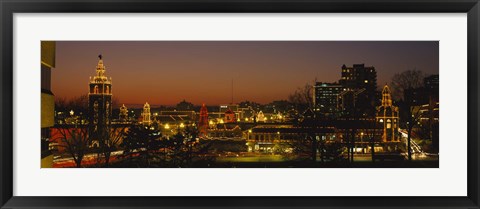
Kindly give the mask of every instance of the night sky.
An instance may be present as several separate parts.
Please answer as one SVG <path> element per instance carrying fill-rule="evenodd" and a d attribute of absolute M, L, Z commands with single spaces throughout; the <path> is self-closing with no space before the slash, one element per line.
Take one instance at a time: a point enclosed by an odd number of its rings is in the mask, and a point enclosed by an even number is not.
<path fill-rule="evenodd" d="M 339 81 L 341 74 L 341 68 L 343 64 L 350 66 L 363 63 L 367 66 L 374 66 L 377 71 L 379 88 L 388 82 L 395 73 L 411 69 L 421 70 L 428 74 L 439 74 L 439 43 L 435 41 L 359 41 L 355 42 L 343 41 L 139 41 L 56 41 L 56 68 L 52 70 L 52 90 L 56 97 L 71 98 L 88 93 L 89 76 L 94 76 L 99 54 L 102 54 L 108 77 L 112 77 L 113 82 L 112 87 L 113 94 L 121 104 L 142 104 L 146 102 L 155 105 L 174 105 L 184 99 L 198 105 L 204 103 L 211 105 L 226 104 L 231 102 L 231 84 L 233 79 L 233 89 L 234 103 L 248 100 L 264 104 L 272 101 L 285 99 L 297 88 L 315 80 L 327 82 Z"/>

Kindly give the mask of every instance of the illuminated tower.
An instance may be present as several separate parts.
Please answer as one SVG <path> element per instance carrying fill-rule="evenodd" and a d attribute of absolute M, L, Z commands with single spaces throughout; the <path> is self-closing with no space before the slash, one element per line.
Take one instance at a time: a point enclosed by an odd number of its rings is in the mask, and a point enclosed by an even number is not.
<path fill-rule="evenodd" d="M 258 111 L 260 112 L 257 114 L 256 120 L 259 122 L 265 122 L 266 117 L 265 117 L 263 112 L 262 111 Z"/>
<path fill-rule="evenodd" d="M 199 126 L 199 131 L 202 136 L 207 136 L 207 132 L 209 124 L 208 117 L 208 112 L 206 107 L 205 104 L 203 104 L 200 110 Z"/>
<path fill-rule="evenodd" d="M 127 108 L 123 103 L 121 107 L 120 106 L 119 119 L 121 121 L 128 121 L 128 110 Z"/>
<path fill-rule="evenodd" d="M 396 142 L 400 141 L 398 130 L 399 128 L 398 123 L 399 125 L 399 112 L 398 108 L 392 104 L 391 93 L 388 85 L 385 85 L 382 91 L 382 105 L 377 107 L 377 114 L 376 119 L 378 124 L 383 128 L 382 141 L 385 142 Z"/>
<path fill-rule="evenodd" d="M 143 108 L 143 110 L 141 114 L 143 119 L 142 122 L 144 126 L 149 126 L 151 123 L 151 118 L 150 105 L 146 102 Z"/>
<path fill-rule="evenodd" d="M 106 69 L 102 59 L 102 55 L 98 55 L 99 59 L 96 68 L 96 75 L 92 78 L 90 76 L 89 89 L 89 133 L 91 138 L 93 142 L 99 142 L 104 139 L 107 133 L 111 123 L 111 118 L 112 108 L 111 104 L 112 94 L 112 78 L 107 78 L 105 73 Z"/>

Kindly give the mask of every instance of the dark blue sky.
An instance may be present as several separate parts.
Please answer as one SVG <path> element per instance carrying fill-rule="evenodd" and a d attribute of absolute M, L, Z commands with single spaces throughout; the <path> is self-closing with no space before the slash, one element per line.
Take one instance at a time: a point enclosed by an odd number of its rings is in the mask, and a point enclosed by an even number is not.
<path fill-rule="evenodd" d="M 56 96 L 70 98 L 87 93 L 88 77 L 94 75 L 99 53 L 103 55 L 108 76 L 113 78 L 113 94 L 123 104 L 142 104 L 147 101 L 152 104 L 173 105 L 184 99 L 195 104 L 205 103 L 211 105 L 229 103 L 231 99 L 231 80 L 234 79 L 234 102 L 248 100 L 263 103 L 284 99 L 298 87 L 315 80 L 329 82 L 339 81 L 342 65 L 363 64 L 376 67 L 379 87 L 389 81 L 393 74 L 415 68 L 429 74 L 439 74 L 439 42 L 435 41 L 270 41 L 141 41 L 134 42 L 110 41 L 57 41 L 56 66 L 52 73 L 52 90 Z"/>

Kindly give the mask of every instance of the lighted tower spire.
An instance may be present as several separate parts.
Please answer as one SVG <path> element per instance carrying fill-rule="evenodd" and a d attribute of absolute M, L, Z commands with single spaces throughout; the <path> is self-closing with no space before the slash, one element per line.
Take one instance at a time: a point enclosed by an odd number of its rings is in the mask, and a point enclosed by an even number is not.
<path fill-rule="evenodd" d="M 106 78 L 106 68 L 103 62 L 101 54 L 99 58 L 96 68 L 96 73 L 94 77 L 90 77 L 89 86 L 89 132 L 92 138 L 92 142 L 99 145 L 104 141 L 103 136 L 106 136 L 109 130 L 110 125 L 111 121 L 112 105 L 111 101 L 112 95 L 112 88 L 111 79 Z"/>
<path fill-rule="evenodd" d="M 143 120 L 142 121 L 143 125 L 147 126 L 151 124 L 151 117 L 150 106 L 147 101 L 144 105 L 142 113 Z"/>
<path fill-rule="evenodd" d="M 208 111 L 205 105 L 206 104 L 203 104 L 200 110 L 199 126 L 199 130 L 202 136 L 207 136 L 208 124 L 209 126 L 208 117 Z"/>
<path fill-rule="evenodd" d="M 382 142 L 397 142 L 400 140 L 398 131 L 399 127 L 399 112 L 398 107 L 394 106 L 392 102 L 391 93 L 388 85 L 385 85 L 382 91 L 382 102 L 381 106 L 377 107 L 377 114 L 376 118 L 377 122 L 383 129 Z"/>
<path fill-rule="evenodd" d="M 128 110 L 127 108 L 123 103 L 121 107 L 120 106 L 119 116 L 119 120 L 122 121 L 128 121 Z"/>
<path fill-rule="evenodd" d="M 382 91 L 382 106 L 392 106 L 391 92 L 388 86 L 389 85 L 385 85 Z"/>

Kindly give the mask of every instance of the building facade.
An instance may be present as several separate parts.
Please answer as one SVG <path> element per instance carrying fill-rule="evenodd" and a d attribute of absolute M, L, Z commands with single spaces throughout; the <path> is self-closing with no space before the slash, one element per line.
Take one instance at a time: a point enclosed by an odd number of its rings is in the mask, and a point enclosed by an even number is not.
<path fill-rule="evenodd" d="M 382 101 L 381 105 L 377 109 L 377 114 L 376 118 L 377 122 L 383 131 L 382 138 L 382 142 L 400 142 L 399 125 L 399 111 L 398 107 L 393 105 L 391 96 L 391 92 L 388 86 L 389 85 L 385 85 L 382 91 Z"/>
<path fill-rule="evenodd" d="M 88 96 L 89 98 L 88 108 L 89 116 L 89 136 L 91 137 L 91 141 L 95 144 L 103 140 L 109 130 L 111 122 L 112 116 L 112 79 L 106 77 L 106 67 L 103 62 L 102 55 L 99 55 L 99 59 L 96 68 L 96 73 L 94 77 L 90 77 L 89 88 L 89 92 Z"/>
<path fill-rule="evenodd" d="M 363 64 L 355 64 L 351 67 L 344 66 L 343 64 L 341 74 L 342 76 L 339 82 L 344 88 L 346 90 L 350 90 L 357 91 L 361 89 L 365 89 L 364 96 L 366 97 L 365 100 L 356 104 L 357 108 L 361 110 L 362 114 L 369 114 L 374 117 L 374 111 L 369 111 L 374 109 L 377 105 L 377 74 L 375 68 L 372 66 L 366 66 Z"/>
<path fill-rule="evenodd" d="M 55 42 L 49 41 L 42 41 L 41 44 L 41 168 L 47 168 L 52 167 L 53 163 L 53 155 L 50 149 L 50 141 L 51 137 L 50 130 L 54 125 L 54 115 L 55 111 L 54 106 L 54 95 L 51 90 L 51 71 L 55 66 L 55 58 L 56 46 Z"/>
<path fill-rule="evenodd" d="M 129 120 L 128 115 L 128 109 L 123 103 L 121 107 L 120 106 L 119 115 L 119 121 L 124 122 Z"/>
<path fill-rule="evenodd" d="M 149 105 L 147 101 L 144 105 L 141 115 L 142 115 L 142 124 L 145 126 L 150 126 L 152 122 L 151 117 L 150 105 Z"/>
<path fill-rule="evenodd" d="M 328 115 L 332 115 L 336 113 L 338 110 L 338 98 L 339 94 L 343 91 L 343 86 L 338 83 L 334 83 L 316 82 L 315 86 L 314 87 L 314 110 Z"/>
<path fill-rule="evenodd" d="M 198 128 L 201 135 L 202 136 L 207 136 L 208 132 L 209 124 L 208 116 L 208 112 L 207 108 L 204 103 L 201 108 L 199 113 L 199 117 Z"/>

